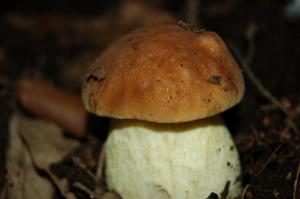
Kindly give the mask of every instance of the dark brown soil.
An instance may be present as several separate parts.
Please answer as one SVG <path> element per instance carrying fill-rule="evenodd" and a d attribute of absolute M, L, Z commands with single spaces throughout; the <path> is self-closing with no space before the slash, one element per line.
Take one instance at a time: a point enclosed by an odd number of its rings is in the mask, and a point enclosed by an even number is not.
<path fill-rule="evenodd" d="M 276 1 L 268 0 L 256 0 L 252 1 L 232 0 L 217 1 L 213 0 L 201 0 L 199 7 L 199 16 L 200 27 L 218 32 L 228 43 L 235 43 L 242 53 L 247 54 L 249 46 L 247 39 L 251 26 L 255 28 L 255 34 L 252 41 L 255 45 L 254 58 L 251 64 L 252 70 L 270 92 L 283 103 L 288 111 L 288 115 L 277 109 L 272 103 L 263 97 L 260 91 L 246 78 L 246 95 L 241 104 L 225 113 L 224 117 L 233 135 L 240 154 L 243 170 L 242 178 L 245 189 L 240 198 L 254 199 L 287 198 L 300 199 L 300 181 L 297 185 L 296 177 L 300 162 L 300 87 L 298 82 L 300 77 L 299 57 L 300 53 L 300 18 L 289 18 L 284 15 L 285 6 L 291 1 L 285 0 Z M 109 31 L 114 33 L 101 35 L 97 41 L 84 31 L 75 25 L 66 27 L 65 24 L 70 23 L 76 24 L 78 20 L 88 20 L 93 17 L 113 18 L 117 11 L 118 1 L 89 1 L 91 2 L 49 0 L 41 2 L 34 0 L 24 2 L 4 0 L 0 1 L 0 124 L 0 189 L 2 189 L 5 179 L 5 149 L 7 141 L 8 120 L 13 108 L 16 104 L 14 97 L 13 82 L 23 74 L 30 74 L 51 82 L 65 89 L 79 94 L 80 88 L 80 81 L 72 81 L 64 76 L 66 70 L 77 70 L 70 65 L 80 64 L 87 65 L 91 63 L 98 53 L 115 37 L 121 32 L 114 24 L 114 20 L 110 21 Z M 154 0 L 154 4 L 161 8 L 166 9 L 179 18 L 185 18 L 184 0 L 173 1 L 169 0 L 158 1 Z M 218 198 L 213 193 L 209 198 Z M 31 22 L 39 22 L 32 26 Z"/>

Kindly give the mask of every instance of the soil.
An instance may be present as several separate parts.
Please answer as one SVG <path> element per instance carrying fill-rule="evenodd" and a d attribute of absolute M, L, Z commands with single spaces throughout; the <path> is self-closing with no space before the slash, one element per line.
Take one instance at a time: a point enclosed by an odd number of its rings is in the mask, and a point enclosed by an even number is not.
<path fill-rule="evenodd" d="M 285 13 L 286 6 L 292 1 L 286 0 L 275 1 L 269 0 L 256 0 L 252 1 L 232 0 L 219 1 L 213 0 L 201 0 L 199 5 L 198 14 L 199 27 L 218 32 L 227 43 L 235 43 L 242 53 L 247 54 L 250 45 L 255 44 L 254 58 L 251 63 L 252 70 L 263 84 L 283 105 L 287 109 L 286 113 L 281 111 L 264 96 L 250 80 L 246 77 L 246 94 L 243 100 L 239 105 L 223 114 L 224 118 L 232 133 L 240 154 L 243 171 L 241 178 L 244 186 L 244 191 L 240 197 L 249 199 L 290 198 L 296 199 L 300 198 L 300 181 L 298 184 L 300 161 L 300 89 L 298 81 L 300 74 L 298 59 L 300 52 L 300 17 L 287 17 Z M 105 26 L 106 33 L 96 40 L 92 39 L 91 35 L 80 28 L 83 21 L 96 17 L 107 19 L 115 18 L 120 1 L 92 1 L 88 3 L 81 1 L 72 1 L 47 0 L 42 2 L 34 0 L 23 2 L 3 0 L 0 4 L 0 137 L 0 191 L 5 183 L 5 150 L 8 137 L 8 124 L 9 116 L 17 104 L 14 97 L 14 81 L 24 74 L 28 74 L 49 81 L 66 90 L 79 94 L 81 81 L 74 80 L 75 76 L 70 75 L 70 70 L 75 70 L 74 75 L 84 70 L 86 65 L 90 64 L 102 49 L 121 32 L 114 24 L 114 20 L 111 20 L 109 26 Z M 168 11 L 179 18 L 185 19 L 185 2 L 181 0 L 171 1 L 172 0 L 150 1 L 155 5 Z M 213 192 L 208 198 L 219 198 Z M 72 26 L 64 26 L 71 21 Z M 249 44 L 249 33 L 252 39 Z"/>

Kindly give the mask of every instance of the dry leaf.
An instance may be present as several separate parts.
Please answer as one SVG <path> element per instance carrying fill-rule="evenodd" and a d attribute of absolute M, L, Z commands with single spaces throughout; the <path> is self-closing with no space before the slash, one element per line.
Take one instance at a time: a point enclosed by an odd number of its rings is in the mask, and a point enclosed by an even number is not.
<path fill-rule="evenodd" d="M 33 113 L 39 117 L 47 120 L 52 122 L 56 124 L 62 128 L 67 130 L 70 134 L 76 137 L 85 137 L 86 131 L 85 132 L 86 122 L 86 112 L 80 97 L 64 91 L 47 82 L 36 79 L 22 77 L 18 82 L 17 87 L 17 95 L 18 99 L 22 106 Z M 52 134 L 47 135 L 48 136 Z"/>
<path fill-rule="evenodd" d="M 64 137 L 61 129 L 53 124 L 42 120 L 29 119 L 24 117 L 19 117 L 18 130 L 24 141 L 28 147 L 34 163 L 36 167 L 47 172 L 49 176 L 54 183 L 58 188 L 64 197 L 70 199 L 76 198 L 74 194 L 70 192 L 68 182 L 64 179 L 59 179 L 51 172 L 49 168 L 51 164 L 62 161 L 63 157 L 70 153 L 74 148 L 78 147 L 80 143 L 72 139 L 69 139 Z"/>
<path fill-rule="evenodd" d="M 0 197 L 2 199 L 10 198 L 17 199 L 27 199 L 52 198 L 54 190 L 50 180 L 57 186 L 62 196 L 68 199 L 76 199 L 76 195 L 70 191 L 70 185 L 66 177 L 58 177 L 50 168 L 50 166 L 62 162 L 65 157 L 71 156 L 72 161 L 76 160 L 77 156 L 72 153 L 80 148 L 78 148 L 80 144 L 79 142 L 69 138 L 65 138 L 60 128 L 48 122 L 40 120 L 27 118 L 16 113 L 11 119 L 10 138 L 9 148 L 7 157 L 8 181 Z M 92 190 L 85 191 L 89 195 L 99 199 L 106 198 L 120 198 L 117 194 L 106 190 L 105 186 L 101 184 L 101 186 L 96 186 L 97 193 Z M 40 172 L 37 172 L 37 169 L 45 172 L 46 176 L 40 176 Z M 83 183 L 83 188 L 88 188 Z M 101 193 L 98 191 L 101 189 Z"/>
<path fill-rule="evenodd" d="M 51 199 L 54 191 L 54 189 L 50 181 L 45 177 L 40 176 L 35 168 L 26 145 L 23 142 L 21 137 L 19 133 L 20 125 L 20 118 L 14 115 L 10 122 L 10 137 L 7 152 L 6 169 L 7 167 L 7 183 L 4 190 L 1 195 L 1 198 L 24 199 L 41 199 L 39 198 L 47 199 Z"/>
<path fill-rule="evenodd" d="M 18 131 L 23 138 L 29 149 L 32 155 L 34 162 L 38 168 L 42 169 L 47 170 L 50 164 L 61 161 L 63 158 L 65 156 L 75 148 L 79 146 L 79 142 L 69 138 L 65 138 L 63 134 L 61 129 L 55 125 L 45 121 L 41 120 L 34 119 L 30 119 L 23 117 L 19 117 Z"/>
<path fill-rule="evenodd" d="M 51 173 L 49 169 L 49 165 L 60 161 L 71 151 L 79 145 L 80 142 L 64 137 L 61 129 L 51 123 L 35 119 L 31 119 L 15 114 L 12 118 L 10 124 L 10 140 L 7 157 L 7 166 L 8 174 L 7 176 L 8 180 L 5 188 L 1 195 L 1 198 L 26 199 L 52 198 L 54 188 L 50 180 L 45 176 L 41 176 L 37 169 L 39 169 L 46 172 L 65 198 L 70 199 L 76 199 L 75 195 L 69 191 L 69 187 L 67 181 L 64 179 L 61 180 Z"/>

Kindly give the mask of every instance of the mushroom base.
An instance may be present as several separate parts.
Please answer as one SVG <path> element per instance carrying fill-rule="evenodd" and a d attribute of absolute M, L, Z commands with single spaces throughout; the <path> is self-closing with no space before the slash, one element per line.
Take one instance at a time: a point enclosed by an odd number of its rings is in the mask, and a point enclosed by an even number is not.
<path fill-rule="evenodd" d="M 109 188 L 119 193 L 123 199 L 184 199 L 207 198 L 211 192 L 219 194 L 224 190 L 226 182 L 230 182 L 229 191 L 229 199 L 240 194 L 241 184 L 238 179 L 241 171 L 238 154 L 228 129 L 224 125 L 221 119 L 217 117 L 213 117 L 207 119 L 175 124 L 165 124 L 153 123 L 136 120 L 112 120 L 111 131 L 106 144 L 106 180 Z"/>

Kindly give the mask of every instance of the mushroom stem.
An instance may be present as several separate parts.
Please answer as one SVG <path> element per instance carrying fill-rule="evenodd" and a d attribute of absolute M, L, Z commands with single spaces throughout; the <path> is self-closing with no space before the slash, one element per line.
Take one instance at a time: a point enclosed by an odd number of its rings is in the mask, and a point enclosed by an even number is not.
<path fill-rule="evenodd" d="M 181 199 L 206 198 L 212 192 L 216 193 L 220 195 L 226 183 L 230 181 L 229 193 L 228 195 L 230 199 L 238 195 L 241 189 L 238 178 L 241 170 L 238 154 L 228 130 L 224 125 L 221 119 L 216 117 L 184 123 L 170 124 L 161 124 L 148 122 L 137 120 L 112 120 L 111 132 L 106 144 L 106 171 L 107 183 L 111 189 L 116 191 L 125 199 Z"/>

